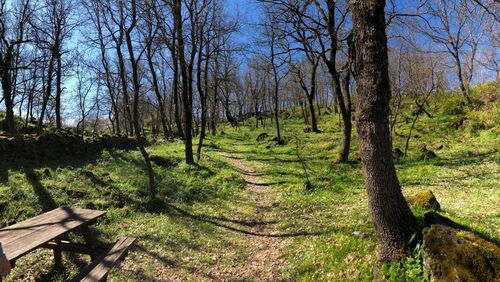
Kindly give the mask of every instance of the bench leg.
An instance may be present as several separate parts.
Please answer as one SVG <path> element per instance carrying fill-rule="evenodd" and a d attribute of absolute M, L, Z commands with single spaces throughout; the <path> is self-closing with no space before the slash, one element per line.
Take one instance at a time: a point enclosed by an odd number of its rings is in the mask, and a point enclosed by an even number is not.
<path fill-rule="evenodd" d="M 96 241 L 90 229 L 87 225 L 84 225 L 80 227 L 86 244 L 88 248 L 95 249 L 96 245 Z M 94 255 L 90 255 L 93 262 L 98 256 Z"/>
<path fill-rule="evenodd" d="M 54 254 L 55 267 L 56 271 L 62 271 L 63 267 L 62 266 L 62 252 L 60 249 L 56 248 L 53 250 Z M 61 239 L 56 239 L 55 241 L 56 243 L 60 243 L 61 241 Z"/>

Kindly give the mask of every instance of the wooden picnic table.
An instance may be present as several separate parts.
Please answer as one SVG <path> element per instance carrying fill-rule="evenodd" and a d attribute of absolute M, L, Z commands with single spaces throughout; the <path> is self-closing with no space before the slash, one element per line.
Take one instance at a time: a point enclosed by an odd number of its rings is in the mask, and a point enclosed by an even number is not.
<path fill-rule="evenodd" d="M 54 249 L 55 269 L 62 269 L 62 262 L 61 251 L 66 251 L 90 255 L 92 260 L 91 264 L 81 272 L 78 277 L 78 281 L 101 281 L 106 279 L 107 274 L 113 265 L 126 254 L 127 250 L 131 246 L 135 239 L 131 238 L 122 238 L 117 241 L 111 250 L 102 246 L 91 233 L 89 226 L 96 223 L 97 219 L 105 215 L 105 211 L 100 211 L 77 208 L 61 207 L 13 225 L 0 229 L 0 242 L 2 242 L 4 253 L 13 266 L 15 266 L 15 261 L 25 255 L 39 248 L 45 248 Z M 76 243 L 64 240 L 67 234 L 76 231 L 80 231 L 84 238 L 85 244 Z"/>

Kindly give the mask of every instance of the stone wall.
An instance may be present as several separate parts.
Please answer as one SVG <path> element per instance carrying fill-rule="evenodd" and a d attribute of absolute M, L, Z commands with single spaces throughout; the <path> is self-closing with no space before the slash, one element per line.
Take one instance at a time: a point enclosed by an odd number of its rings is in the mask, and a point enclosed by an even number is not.
<path fill-rule="evenodd" d="M 112 136 L 106 135 L 97 137 L 90 139 L 85 139 L 80 136 L 72 134 L 70 131 L 61 130 L 55 133 L 46 133 L 39 136 L 33 135 L 20 135 L 14 136 L 4 135 L 0 135 L 0 158 L 5 159 L 49 160 L 59 159 L 65 157 L 73 157 L 96 153 L 104 149 L 134 149 L 138 146 L 138 141 L 132 138 L 125 136 Z"/>

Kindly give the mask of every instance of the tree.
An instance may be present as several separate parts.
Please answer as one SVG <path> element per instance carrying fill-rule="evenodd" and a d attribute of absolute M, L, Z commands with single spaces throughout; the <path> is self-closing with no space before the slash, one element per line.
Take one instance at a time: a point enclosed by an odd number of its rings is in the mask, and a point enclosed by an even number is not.
<path fill-rule="evenodd" d="M 78 26 L 78 22 L 72 19 L 72 15 L 75 3 L 73 0 L 45 0 L 36 21 L 32 22 L 32 26 L 36 32 L 37 42 L 40 48 L 45 48 L 50 51 L 50 59 L 46 77 L 47 81 L 41 114 L 38 123 L 38 133 L 42 133 L 42 126 L 48 101 L 52 96 L 53 77 L 55 72 L 55 88 L 54 103 L 56 127 L 58 129 L 62 128 L 62 120 L 61 113 L 62 109 L 61 102 L 61 98 L 63 90 L 62 84 L 63 74 L 63 61 L 62 56 L 65 52 L 63 49 L 66 40 L 70 37 L 73 30 Z"/>
<path fill-rule="evenodd" d="M 401 191 L 392 157 L 392 148 L 388 120 L 390 93 L 385 15 L 384 14 L 385 0 L 353 0 L 350 4 L 353 22 L 352 34 L 353 40 L 350 52 L 353 73 L 356 81 L 357 95 L 357 121 L 358 137 L 370 212 L 380 243 L 378 262 L 397 260 L 401 259 L 408 247 L 408 242 L 415 231 L 416 221 Z"/>
<path fill-rule="evenodd" d="M 151 161 L 142 141 L 141 131 L 139 120 L 139 97 L 140 93 L 139 62 L 145 50 L 141 50 L 138 56 L 136 57 L 132 40 L 132 33 L 137 26 L 138 19 L 137 12 L 138 6 L 135 0 L 131 0 L 129 9 L 130 8 L 131 13 L 129 26 L 125 28 L 125 35 L 127 48 L 129 55 L 129 59 L 132 70 L 133 92 L 133 123 L 136 140 L 137 140 L 139 149 L 144 159 L 149 180 L 149 195 L 152 200 L 156 194 L 156 190 L 153 167 L 152 169 Z M 124 7 L 120 5 L 120 9 L 124 9 Z M 152 37 L 147 39 L 152 41 Z M 149 42 L 144 45 L 149 46 Z"/>
<path fill-rule="evenodd" d="M 331 0 L 327 0 L 326 13 L 319 3 L 315 1 L 317 8 L 322 16 L 327 19 L 325 24 L 328 34 L 324 40 L 322 36 L 318 36 L 319 44 L 322 50 L 321 55 L 325 63 L 332 78 L 333 86 L 334 98 L 338 103 L 343 122 L 343 142 L 338 161 L 347 163 L 349 154 L 352 128 L 351 115 L 351 101 L 349 89 L 350 74 L 349 67 L 349 62 L 346 63 L 342 72 L 337 70 L 337 57 L 342 39 L 341 33 L 347 18 L 348 10 L 347 4 L 342 7 L 338 1 Z M 340 17 L 337 21 L 337 12 Z M 330 46 L 326 47 L 328 40 Z M 343 79 L 341 84 L 341 75 Z"/>
<path fill-rule="evenodd" d="M 25 29 L 28 21 L 31 15 L 31 12 L 29 0 L 26 0 L 17 2 L 18 6 L 18 10 L 14 18 L 15 18 L 14 24 L 12 27 L 8 22 L 8 12 L 6 2 L 7 1 L 3 0 L 0 3 L 0 76 L 3 95 L 3 99 L 5 102 L 6 113 L 5 124 L 5 131 L 11 133 L 16 133 L 14 114 L 14 86 L 18 68 L 20 67 L 14 64 L 19 61 L 18 59 L 20 55 L 20 45 L 27 42 L 25 38 Z"/>
<path fill-rule="evenodd" d="M 198 160 L 200 161 L 204 138 L 206 137 L 207 115 L 207 111 L 208 79 L 210 58 L 212 52 L 211 47 L 218 48 L 211 43 L 218 35 L 215 29 L 217 21 L 215 13 L 218 8 L 215 4 L 209 9 L 207 9 L 202 15 L 202 22 L 199 23 L 198 31 L 198 35 L 199 46 L 197 62 L 196 81 L 197 90 L 200 97 L 201 115 L 201 127 L 196 155 Z M 203 72 L 203 78 L 201 77 Z"/>
<path fill-rule="evenodd" d="M 124 3 L 123 1 L 118 1 L 115 8 L 110 1 L 105 2 L 101 1 L 102 9 L 104 14 L 102 18 L 103 24 L 108 31 L 115 46 L 118 63 L 119 76 L 120 78 L 123 96 L 123 100 L 126 116 L 126 127 L 125 125 L 126 132 L 132 135 L 134 134 L 134 127 L 132 114 L 130 104 L 130 99 L 126 66 L 123 51 L 123 46 L 126 30 L 126 15 L 123 7 Z M 112 23 L 116 26 L 117 30 L 113 29 Z"/>
<path fill-rule="evenodd" d="M 270 53 L 266 56 L 268 61 L 270 62 L 270 68 L 273 81 L 272 80 L 273 92 L 273 99 L 274 115 L 276 130 L 277 144 L 282 144 L 283 142 L 280 131 L 279 114 L 280 83 L 285 76 L 282 69 L 286 62 L 281 58 L 285 52 L 280 49 L 283 44 L 283 37 L 280 33 L 280 28 L 279 11 L 273 11 L 273 6 L 269 5 L 265 5 L 267 17 L 269 18 L 268 22 L 264 24 L 264 35 L 266 43 L 270 50 Z M 311 110 L 314 111 L 314 106 Z"/>
<path fill-rule="evenodd" d="M 146 26 L 147 32 L 146 39 L 149 44 L 146 48 L 146 54 L 147 60 L 151 75 L 153 92 L 154 92 L 157 100 L 160 117 L 161 124 L 165 138 L 169 137 L 168 136 L 169 130 L 167 124 L 167 120 L 165 110 L 165 100 L 160 90 L 157 72 L 156 71 L 156 67 L 154 63 L 154 57 L 156 50 L 153 49 L 153 36 L 158 32 L 159 24 L 159 16 L 155 13 L 159 12 L 153 0 L 151 3 L 146 3 Z"/>
<path fill-rule="evenodd" d="M 90 108 L 88 105 L 90 93 L 93 87 L 93 81 L 91 77 L 86 77 L 86 73 L 90 73 L 83 64 L 77 64 L 75 72 L 77 82 L 76 83 L 75 91 L 76 97 L 75 97 L 78 101 L 78 108 L 81 115 L 77 125 L 77 130 L 81 127 L 81 134 L 83 138 L 85 131 L 85 122 L 90 113 L 96 105 L 96 101 Z M 83 62 L 83 56 L 79 56 L 79 60 L 80 58 Z"/>
<path fill-rule="evenodd" d="M 107 49 L 103 27 L 103 16 L 101 12 L 102 7 L 100 3 L 97 1 L 88 0 L 88 2 L 83 2 L 88 14 L 89 18 L 92 22 L 97 33 L 97 44 L 100 52 L 101 58 L 102 69 L 104 80 L 110 100 L 112 113 L 109 116 L 113 129 L 113 133 L 120 135 L 121 133 L 119 99 L 116 89 L 116 79 L 113 78 L 110 61 L 107 53 Z M 90 37 L 90 42 L 93 42 Z"/>
<path fill-rule="evenodd" d="M 478 47 L 482 40 L 483 34 L 483 27 L 485 19 L 485 14 L 478 5 L 474 5 L 466 1 L 442 0 L 425 1 L 422 5 L 424 10 L 419 17 L 411 17 L 416 21 L 410 21 L 410 26 L 416 31 L 422 34 L 442 48 L 450 55 L 454 63 L 460 91 L 466 102 L 472 106 L 472 101 L 470 91 L 470 87 L 473 77 Z"/>
<path fill-rule="evenodd" d="M 188 70 L 186 62 L 185 51 L 183 28 L 183 22 L 181 10 L 181 0 L 174 0 L 173 3 L 174 30 L 177 41 L 177 46 L 176 46 L 180 69 L 182 84 L 182 93 L 184 116 L 184 132 L 185 154 L 185 162 L 188 164 L 194 164 L 194 161 L 192 145 L 192 95 L 192 85 L 188 86 L 193 81 L 188 78 Z M 194 45 L 194 42 L 190 43 Z"/>

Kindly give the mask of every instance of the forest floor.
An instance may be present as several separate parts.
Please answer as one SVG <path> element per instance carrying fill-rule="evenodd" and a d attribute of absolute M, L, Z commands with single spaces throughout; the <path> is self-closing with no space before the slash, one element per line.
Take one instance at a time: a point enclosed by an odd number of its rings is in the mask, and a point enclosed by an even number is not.
<path fill-rule="evenodd" d="M 96 236 L 109 244 L 121 236 L 136 237 L 137 241 L 126 259 L 110 273 L 109 281 L 209 281 L 232 280 L 259 281 L 263 280 L 310 281 L 371 281 L 371 272 L 378 242 L 368 212 L 361 165 L 354 130 L 349 163 L 341 164 L 335 162 L 342 140 L 342 130 L 337 116 L 324 114 L 318 118 L 322 133 L 304 133 L 304 119 L 294 112 L 292 118 L 281 122 L 285 146 L 271 141 L 276 129 L 270 125 L 255 127 L 255 120 L 249 120 L 237 129 L 222 124 L 217 136 L 208 136 L 201 160 L 194 167 L 183 163 L 183 142 L 158 142 L 147 148 L 149 154 L 166 158 L 171 162 L 168 166 L 154 165 L 159 200 L 153 204 L 148 203 L 147 178 L 139 151 L 109 150 L 83 157 L 41 162 L 22 160 L 0 160 L 0 226 L 18 222 L 59 206 L 67 206 L 105 210 L 108 214 L 95 225 Z M 461 117 L 448 114 L 437 114 L 432 118 L 423 117 L 416 125 L 406 161 L 395 161 L 404 196 L 431 189 L 441 204 L 442 214 L 467 227 L 480 236 L 497 243 L 500 236 L 500 157 L 500 125 L 497 119 L 487 123 L 471 114 L 463 127 L 457 129 L 453 126 Z M 66 271 L 59 273 L 53 271 L 53 253 L 47 250 L 39 250 L 17 261 L 12 274 L 3 281 L 62 281 L 73 276 L 83 265 L 69 256 L 63 255 Z M 401 121 L 393 138 L 394 147 L 404 148 L 409 125 Z M 438 155 L 434 159 L 422 161 L 418 147 L 424 143 Z M 413 211 L 420 221 L 425 210 L 412 206 Z M 264 131 L 270 138 L 260 142 L 255 139 Z M 479 116 L 489 121 L 490 113 Z M 471 122 L 482 122 L 480 127 Z M 308 178 L 311 185 L 304 185 Z"/>

